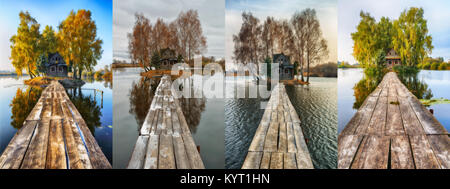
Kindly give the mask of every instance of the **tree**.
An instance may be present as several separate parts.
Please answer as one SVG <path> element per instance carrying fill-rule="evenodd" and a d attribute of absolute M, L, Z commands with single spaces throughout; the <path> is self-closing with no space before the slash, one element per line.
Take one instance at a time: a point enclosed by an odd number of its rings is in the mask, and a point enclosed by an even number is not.
<path fill-rule="evenodd" d="M 408 11 L 404 10 L 401 14 L 398 20 L 394 21 L 394 26 L 395 34 L 393 37 L 393 44 L 394 48 L 401 58 L 403 64 L 409 66 L 415 66 L 423 61 L 423 60 L 429 53 L 430 55 L 433 48 L 432 43 L 432 37 L 428 35 L 427 20 L 425 20 L 423 16 L 424 12 L 422 8 L 411 7 Z"/>
<path fill-rule="evenodd" d="M 302 12 L 295 12 L 291 19 L 291 23 L 293 28 L 294 44 L 294 46 L 296 53 L 293 54 L 294 59 L 299 61 L 300 65 L 299 64 L 300 69 L 301 81 L 304 81 L 303 71 L 304 65 L 305 43 L 306 34 L 305 23 L 305 16 L 304 11 Z"/>
<path fill-rule="evenodd" d="M 233 39 L 235 47 L 234 48 L 234 58 L 237 62 L 241 63 L 246 64 L 250 62 L 257 63 L 260 59 L 260 53 L 261 49 L 260 42 L 260 36 L 262 32 L 262 28 L 259 24 L 259 19 L 253 16 L 252 13 L 243 12 L 242 15 L 243 23 L 240 29 L 240 31 L 237 35 L 233 35 Z"/>
<path fill-rule="evenodd" d="M 101 46 L 103 42 L 101 39 L 97 38 L 97 30 L 95 22 L 91 18 L 91 12 L 88 10 L 81 9 L 76 12 L 71 11 L 68 17 L 60 23 L 59 28 L 58 36 L 60 43 L 58 46 L 58 50 L 73 69 L 74 78 L 81 78 L 82 73 L 84 70 L 91 71 L 101 57 L 102 51 L 103 53 Z"/>
<path fill-rule="evenodd" d="M 151 66 L 155 67 L 157 70 L 160 66 L 160 60 L 161 60 L 159 51 L 155 51 L 152 56 L 151 59 Z"/>
<path fill-rule="evenodd" d="M 176 33 L 177 39 L 178 37 L 179 51 L 183 56 L 187 58 L 187 62 L 191 62 L 193 56 L 200 54 L 206 51 L 206 38 L 203 34 L 202 27 L 199 18 L 197 10 L 189 10 L 186 12 L 181 12 L 175 22 L 177 27 Z"/>
<path fill-rule="evenodd" d="M 56 36 L 56 34 L 52 27 L 47 25 L 43 31 L 39 41 L 39 46 L 40 54 L 47 55 L 50 53 L 55 53 L 57 50 L 58 40 Z"/>
<path fill-rule="evenodd" d="M 48 61 L 48 56 L 47 58 L 46 54 L 42 53 L 39 57 L 37 61 L 36 62 L 36 68 L 38 69 L 36 69 L 38 73 L 42 74 L 46 74 L 46 64 Z"/>
<path fill-rule="evenodd" d="M 149 71 L 151 68 L 151 53 L 155 50 L 152 46 L 152 36 L 151 38 L 152 31 L 152 27 L 149 19 L 145 18 L 143 14 L 135 14 L 135 19 L 136 19 L 134 27 L 132 33 L 128 34 L 129 43 L 128 50 L 129 48 L 130 57 L 132 61 L 138 63 L 145 71 Z"/>
<path fill-rule="evenodd" d="M 303 13 L 305 20 L 305 30 L 306 34 L 305 39 L 305 48 L 308 77 L 307 78 L 307 82 L 309 82 L 309 70 L 310 64 L 316 63 L 318 62 L 328 55 L 328 51 L 327 44 L 326 40 L 323 38 L 322 33 L 318 19 L 316 15 L 316 10 L 307 8 Z"/>
<path fill-rule="evenodd" d="M 264 56 L 267 57 L 272 55 L 273 53 L 274 55 L 274 49 L 276 29 L 276 22 L 274 18 L 269 16 L 265 21 L 262 27 L 262 30 L 261 39 L 264 50 Z"/>
<path fill-rule="evenodd" d="M 35 63 L 39 55 L 38 50 L 38 43 L 40 35 L 39 30 L 40 26 L 34 18 L 27 12 L 22 12 L 22 10 L 19 14 L 20 19 L 20 23 L 17 29 L 17 34 L 12 36 L 10 39 L 11 45 L 11 54 L 10 58 L 15 69 L 18 75 L 22 75 L 23 68 L 25 69 L 32 79 L 35 77 L 36 64 Z"/>

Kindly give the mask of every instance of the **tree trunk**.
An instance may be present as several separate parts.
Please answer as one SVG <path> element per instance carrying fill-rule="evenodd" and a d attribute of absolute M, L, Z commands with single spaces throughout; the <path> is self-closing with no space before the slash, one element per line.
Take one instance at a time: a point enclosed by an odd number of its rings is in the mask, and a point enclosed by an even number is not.
<path fill-rule="evenodd" d="M 307 79 L 307 83 L 309 83 L 310 71 L 309 69 L 310 65 L 310 61 L 309 54 L 308 52 L 307 59 L 307 74 L 308 72 Z"/>

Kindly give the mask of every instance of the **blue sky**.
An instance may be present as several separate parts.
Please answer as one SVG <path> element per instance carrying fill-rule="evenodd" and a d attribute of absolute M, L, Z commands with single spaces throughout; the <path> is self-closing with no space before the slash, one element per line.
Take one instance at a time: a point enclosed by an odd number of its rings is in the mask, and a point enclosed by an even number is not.
<path fill-rule="evenodd" d="M 422 7 L 424 10 L 424 16 L 428 23 L 429 34 L 431 35 L 433 39 L 432 43 L 434 47 L 431 56 L 434 57 L 443 57 L 445 61 L 450 60 L 450 12 L 448 8 L 450 7 L 450 1 L 446 0 L 381 0 L 360 0 L 356 1 L 352 0 L 339 0 L 338 5 L 339 14 L 338 15 L 338 61 L 347 61 L 352 64 L 356 63 L 356 62 L 352 55 L 353 49 L 353 43 L 350 34 L 356 31 L 356 27 L 360 20 L 359 14 L 361 10 L 369 12 L 378 22 L 382 16 L 388 17 L 391 19 L 397 19 L 402 11 L 411 7 Z"/>
<path fill-rule="evenodd" d="M 92 11 L 92 19 L 96 22 L 97 28 L 97 36 L 104 41 L 102 46 L 103 52 L 102 57 L 99 61 L 95 69 L 103 68 L 104 66 L 112 63 L 112 0 L 38 0 L 16 0 L 12 1 L 8 0 L 0 0 L 0 23 L 2 23 L 2 27 L 0 30 L 0 70 L 14 70 L 9 60 L 10 54 L 10 37 L 16 33 L 19 22 L 19 11 L 29 11 L 31 15 L 36 19 L 41 26 L 41 31 L 48 25 L 52 26 L 56 31 L 60 22 L 64 20 L 72 10 L 76 11 L 80 9 L 86 9 Z"/>
<path fill-rule="evenodd" d="M 338 25 L 337 18 L 338 14 L 337 5 L 338 0 L 257 0 L 226 0 L 225 5 L 225 23 L 226 27 L 225 38 L 225 56 L 226 62 L 233 62 L 232 57 L 233 56 L 234 44 L 232 38 L 233 35 L 239 32 L 242 22 L 242 12 L 249 11 L 260 20 L 260 23 L 263 23 L 267 16 L 272 16 L 276 19 L 290 19 L 296 11 L 301 11 L 307 8 L 312 8 L 316 10 L 318 19 L 319 19 L 324 38 L 328 41 L 329 55 L 328 59 L 324 61 L 330 61 L 337 62 L 337 29 Z"/>

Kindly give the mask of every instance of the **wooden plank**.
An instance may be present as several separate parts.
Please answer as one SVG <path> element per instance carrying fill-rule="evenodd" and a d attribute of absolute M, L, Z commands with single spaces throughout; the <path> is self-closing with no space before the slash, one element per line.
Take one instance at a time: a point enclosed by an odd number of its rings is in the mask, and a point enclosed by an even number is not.
<path fill-rule="evenodd" d="M 291 152 L 297 152 L 297 148 L 295 142 L 295 138 L 293 126 L 293 123 L 289 122 L 291 123 L 286 123 L 287 131 L 287 144 L 288 150 L 286 151 Z"/>
<path fill-rule="evenodd" d="M 174 150 L 175 154 L 176 164 L 177 169 L 190 169 L 189 160 L 188 156 L 187 155 L 184 143 L 181 136 L 179 135 L 175 136 L 174 134 L 173 138 L 174 144 Z"/>
<path fill-rule="evenodd" d="M 250 151 L 248 152 L 243 164 L 242 169 L 259 169 L 261 161 L 262 156 L 262 152 L 250 152 Z"/>
<path fill-rule="evenodd" d="M 278 148 L 278 152 L 287 152 L 287 130 L 286 123 L 282 122 L 281 122 L 279 126 L 279 137 Z"/>
<path fill-rule="evenodd" d="M 131 158 L 127 167 L 127 169 L 140 169 L 143 167 L 145 158 L 147 144 L 149 137 L 150 136 L 139 136 L 136 143 L 134 147 L 133 154 L 132 152 Z"/>
<path fill-rule="evenodd" d="M 29 147 L 27 151 L 21 167 L 23 169 L 45 169 L 46 160 L 47 156 L 48 140 L 49 131 L 50 127 L 50 121 L 48 120 L 46 121 L 40 121 L 36 127 L 31 141 Z"/>
<path fill-rule="evenodd" d="M 426 135 L 416 135 L 414 136 L 410 136 L 410 141 L 413 154 L 415 163 L 417 169 L 439 169 L 440 167 L 439 163 L 434 153 Z"/>
<path fill-rule="evenodd" d="M 404 135 L 405 133 L 402 122 L 402 115 L 401 117 L 399 102 L 397 98 L 397 93 L 396 89 L 394 85 L 390 85 L 390 86 L 387 105 L 387 114 L 386 125 L 385 134 L 389 136 L 396 135 Z"/>
<path fill-rule="evenodd" d="M 1 157 L 0 158 L 0 168 L 3 169 L 16 169 L 20 168 L 20 166 L 24 158 L 26 152 L 28 148 L 37 124 L 39 123 L 36 121 L 25 121 L 25 123 L 22 127 L 14 136 L 4 151 Z"/>
<path fill-rule="evenodd" d="M 363 140 L 361 145 L 355 157 L 354 162 L 351 166 L 351 168 L 362 169 L 387 169 L 388 165 L 389 148 L 390 142 L 389 137 L 385 136 L 366 136 Z"/>
<path fill-rule="evenodd" d="M 269 152 L 263 152 L 263 155 L 261 160 L 260 169 L 269 169 L 270 165 L 270 163 L 271 153 Z"/>
<path fill-rule="evenodd" d="M 428 135 L 428 138 L 436 157 L 439 161 L 442 169 L 449 169 L 450 167 L 450 140 L 448 136 L 449 135 Z"/>
<path fill-rule="evenodd" d="M 79 129 L 81 130 L 80 135 L 84 140 L 89 153 L 89 158 L 93 169 L 112 169 L 111 165 L 106 157 L 103 153 L 97 142 L 91 133 L 91 132 L 86 124 L 83 119 L 78 119 L 80 120 L 75 120 L 77 124 Z M 77 112 L 79 115 L 78 111 Z"/>
<path fill-rule="evenodd" d="M 297 169 L 295 153 L 284 153 L 284 169 Z"/>
<path fill-rule="evenodd" d="M 350 168 L 355 156 L 358 149 L 363 139 L 363 135 L 342 135 L 339 137 L 338 144 L 338 168 L 341 169 L 348 169 Z"/>
<path fill-rule="evenodd" d="M 414 162 L 408 137 L 405 135 L 399 135 L 397 136 L 393 136 L 391 140 L 391 168 L 394 169 L 414 169 Z"/>
<path fill-rule="evenodd" d="M 46 169 L 67 169 L 67 161 L 66 157 L 65 144 L 63 135 L 62 124 L 62 120 L 58 119 L 52 119 L 50 122 L 50 129 L 48 141 L 48 149 L 47 154 Z M 55 100 L 53 106 L 53 112 L 57 111 L 59 110 L 55 110 Z"/>
<path fill-rule="evenodd" d="M 373 113 L 377 102 L 378 101 L 378 97 L 374 97 L 370 96 L 366 98 L 364 106 L 363 106 L 357 111 L 361 112 L 361 119 L 358 125 L 355 130 L 354 134 L 362 134 L 366 133 L 368 127 Z"/>
<path fill-rule="evenodd" d="M 412 107 L 416 114 L 418 119 L 419 119 L 426 134 L 448 134 L 444 127 L 439 123 L 429 111 L 428 109 L 421 104 L 419 100 L 413 96 L 409 98 Z"/>
<path fill-rule="evenodd" d="M 277 152 L 274 152 L 272 153 L 271 154 L 270 169 L 283 169 L 283 161 L 284 163 L 283 155 L 285 154 Z"/>
<path fill-rule="evenodd" d="M 174 169 L 176 168 L 176 164 L 174 154 L 173 145 L 173 141 L 172 136 L 164 134 L 161 134 L 160 137 L 159 155 L 158 160 L 158 168 L 163 169 Z"/>
<path fill-rule="evenodd" d="M 144 164 L 144 169 L 157 169 L 158 167 L 159 148 L 159 135 L 150 134 L 149 136 L 146 152 Z"/>
<path fill-rule="evenodd" d="M 249 151 L 263 151 L 264 149 L 264 143 L 268 129 L 269 127 L 271 114 L 272 110 L 270 109 L 266 109 L 263 115 L 263 117 L 256 131 L 252 141 L 249 148 Z"/>
<path fill-rule="evenodd" d="M 194 142 L 190 133 L 183 133 L 182 136 L 188 156 L 190 163 L 191 169 L 204 169 L 204 166 L 199 153 Z"/>
<path fill-rule="evenodd" d="M 383 96 L 380 96 L 372 116 L 366 133 L 367 134 L 384 135 L 384 132 L 386 120 L 387 110 L 387 97 Z"/>
<path fill-rule="evenodd" d="M 399 104 L 400 102 L 399 106 L 402 118 L 403 126 L 407 135 L 418 135 L 425 134 L 425 133 L 416 115 L 412 109 L 409 102 L 406 98 L 398 98 Z"/>
<path fill-rule="evenodd" d="M 278 136 L 279 124 L 278 122 L 271 122 L 269 127 L 267 133 L 264 146 L 264 151 L 267 152 L 273 152 L 277 151 Z"/>
<path fill-rule="evenodd" d="M 79 135 L 78 130 L 73 120 L 67 120 L 67 119 L 63 121 L 63 126 L 64 136 L 66 143 L 67 152 L 69 161 L 69 168 L 72 169 L 91 169 L 92 167 L 90 163 L 90 162 L 87 150 L 80 136 Z"/>

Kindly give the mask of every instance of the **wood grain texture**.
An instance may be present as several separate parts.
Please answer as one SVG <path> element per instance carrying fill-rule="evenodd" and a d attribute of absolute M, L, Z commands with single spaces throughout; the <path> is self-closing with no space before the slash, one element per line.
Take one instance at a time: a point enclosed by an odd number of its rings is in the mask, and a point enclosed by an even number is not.
<path fill-rule="evenodd" d="M 283 84 L 278 84 L 273 89 L 265 111 L 248 150 L 247 156 L 243 163 L 242 168 L 267 169 L 309 169 L 314 168 L 312 162 L 303 134 L 299 117 L 289 99 Z M 258 162 L 253 162 L 257 160 Z"/>
<path fill-rule="evenodd" d="M 156 90 L 146 118 L 140 130 L 140 137 L 149 137 L 145 144 L 146 148 L 139 148 L 135 147 L 132 153 L 128 168 L 133 168 L 138 167 L 146 169 L 203 169 L 204 166 L 196 145 L 191 135 L 190 130 L 180 106 L 178 99 L 173 96 L 174 92 L 170 78 L 170 76 L 166 75 L 162 77 Z M 135 145 L 143 142 L 138 140 Z"/>
<path fill-rule="evenodd" d="M 338 140 L 338 168 L 343 169 L 354 168 L 361 169 L 365 168 L 382 169 L 390 168 L 395 169 L 433 169 L 440 168 L 445 169 L 449 167 L 449 153 L 450 145 L 447 131 L 436 119 L 424 105 L 403 85 L 394 72 L 389 72 L 384 77 L 377 87 L 365 100 L 362 105 L 339 135 Z"/>

